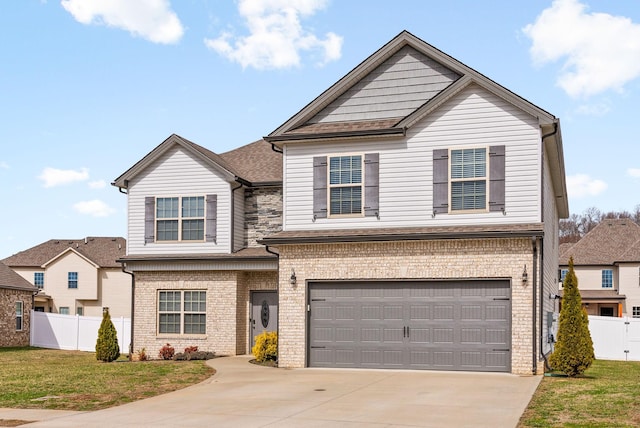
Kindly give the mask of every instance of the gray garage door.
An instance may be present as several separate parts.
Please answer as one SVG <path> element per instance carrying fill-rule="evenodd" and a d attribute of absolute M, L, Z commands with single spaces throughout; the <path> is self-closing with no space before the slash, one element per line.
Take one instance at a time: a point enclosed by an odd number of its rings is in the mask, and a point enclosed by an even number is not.
<path fill-rule="evenodd" d="M 310 367 L 386 368 L 510 372 L 511 355 L 511 306 L 509 281 L 473 281 L 441 282 L 425 281 L 381 282 L 309 283 L 309 343 L 308 362 Z"/>

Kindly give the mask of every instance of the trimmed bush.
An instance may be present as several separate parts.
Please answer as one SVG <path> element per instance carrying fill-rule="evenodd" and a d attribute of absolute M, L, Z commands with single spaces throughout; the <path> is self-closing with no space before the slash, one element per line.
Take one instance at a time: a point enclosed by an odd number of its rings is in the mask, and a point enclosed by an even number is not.
<path fill-rule="evenodd" d="M 273 361 L 277 361 L 278 345 L 277 332 L 264 332 L 255 337 L 255 344 L 252 349 L 252 353 L 258 362 Z"/>
<path fill-rule="evenodd" d="M 563 282 L 563 296 L 559 319 L 558 336 L 554 352 L 550 355 L 549 362 L 553 370 L 560 371 L 571 377 L 584 373 L 591 365 L 595 358 L 592 339 L 588 327 L 588 316 L 586 310 L 582 308 L 581 296 L 578 287 L 578 281 L 574 271 L 573 258 L 570 258 L 568 271 Z"/>
<path fill-rule="evenodd" d="M 103 310 L 103 318 L 98 333 L 98 337 L 95 348 L 96 352 L 96 359 L 100 361 L 111 362 L 118 359 L 120 355 L 117 337 L 117 332 L 111 320 L 108 309 Z"/>
<path fill-rule="evenodd" d="M 194 351 L 187 353 L 177 353 L 171 358 L 175 361 L 203 360 L 207 360 L 215 358 L 215 353 L 208 351 Z"/>

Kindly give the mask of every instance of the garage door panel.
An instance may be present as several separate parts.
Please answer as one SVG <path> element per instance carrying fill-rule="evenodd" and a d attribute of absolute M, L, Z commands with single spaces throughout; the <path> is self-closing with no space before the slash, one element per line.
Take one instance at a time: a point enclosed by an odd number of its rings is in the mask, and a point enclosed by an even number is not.
<path fill-rule="evenodd" d="M 510 320 L 511 308 L 509 283 L 505 281 L 408 282 L 311 283 L 309 289 L 309 365 L 319 367 L 409 368 L 445 370 L 510 371 Z"/>

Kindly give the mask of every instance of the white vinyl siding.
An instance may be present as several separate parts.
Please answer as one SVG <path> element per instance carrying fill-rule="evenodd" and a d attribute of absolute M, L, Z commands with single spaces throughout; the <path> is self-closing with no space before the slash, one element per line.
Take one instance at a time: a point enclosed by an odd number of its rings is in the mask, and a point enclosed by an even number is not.
<path fill-rule="evenodd" d="M 230 233 L 230 184 L 216 171 L 199 160 L 192 157 L 180 148 L 172 148 L 129 183 L 128 200 L 128 254 L 175 254 L 198 253 L 227 253 L 231 252 Z M 189 241 L 175 242 L 154 242 L 145 244 L 144 236 L 145 228 L 145 197 L 167 198 L 174 197 L 207 195 L 217 194 L 217 231 L 216 242 Z"/>
<path fill-rule="evenodd" d="M 540 204 L 541 193 L 540 166 L 540 131 L 536 119 L 487 91 L 473 85 L 462 91 L 424 119 L 410 128 L 405 139 L 370 142 L 347 142 L 289 145 L 285 146 L 284 169 L 284 230 L 298 230 L 438 226 L 452 226 L 474 224 L 528 223 L 541 221 Z M 432 216 L 433 150 L 505 145 L 505 215 L 501 212 L 479 212 Z M 313 219 L 313 156 L 348 154 L 355 151 L 365 153 L 379 153 L 379 218 L 371 217 Z"/>

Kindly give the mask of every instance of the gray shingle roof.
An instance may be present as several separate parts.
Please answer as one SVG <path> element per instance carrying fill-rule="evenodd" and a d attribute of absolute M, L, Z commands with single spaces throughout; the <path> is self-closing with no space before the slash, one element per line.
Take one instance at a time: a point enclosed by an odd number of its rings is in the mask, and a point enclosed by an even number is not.
<path fill-rule="evenodd" d="M 0 262 L 0 288 L 16 289 L 21 290 L 32 291 L 36 291 L 37 288 L 2 262 Z"/>
<path fill-rule="evenodd" d="M 630 219 L 604 219 L 578 242 L 567 248 L 560 255 L 559 265 L 568 265 L 569 258 L 572 256 L 574 260 L 574 265 L 612 265 L 616 262 L 625 261 L 640 261 L 640 226 Z"/>
<path fill-rule="evenodd" d="M 52 239 L 4 259 L 2 262 L 11 267 L 37 267 L 41 266 L 70 248 L 71 248 L 101 267 L 120 267 L 116 260 L 124 256 L 126 251 L 126 240 L 121 237 L 88 237 L 84 239 Z"/>

